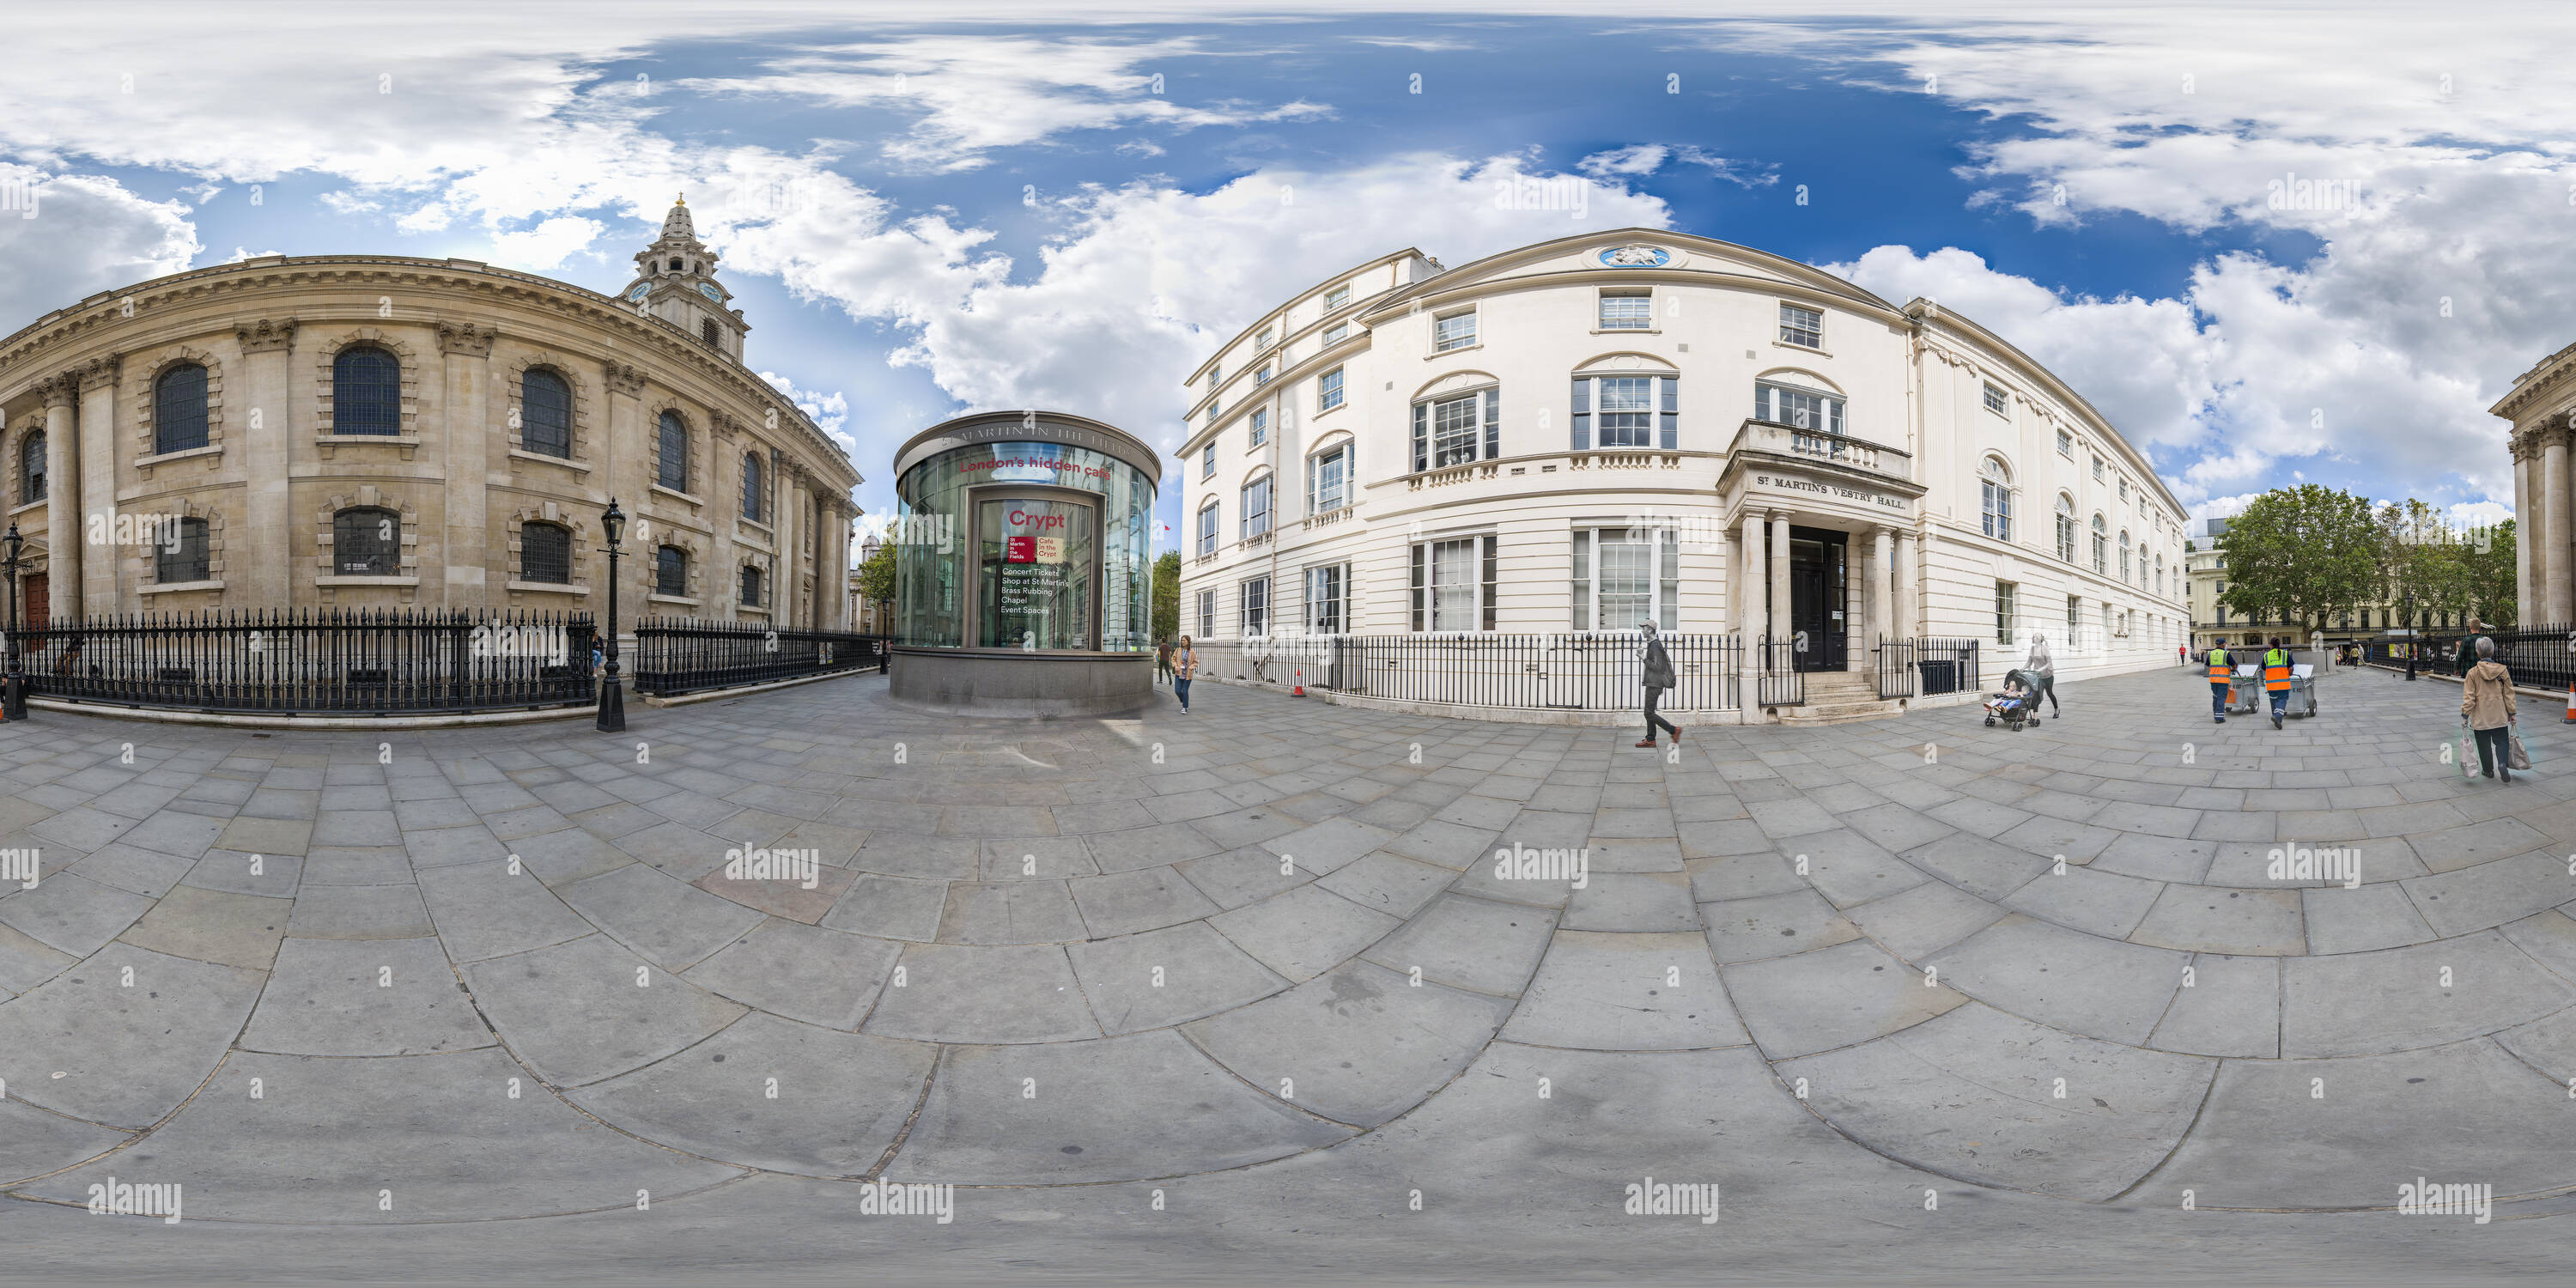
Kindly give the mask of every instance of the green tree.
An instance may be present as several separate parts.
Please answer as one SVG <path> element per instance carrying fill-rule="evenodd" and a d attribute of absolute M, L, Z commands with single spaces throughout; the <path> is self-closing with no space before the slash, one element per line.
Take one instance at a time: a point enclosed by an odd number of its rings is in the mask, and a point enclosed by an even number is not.
<path fill-rule="evenodd" d="M 2518 604 L 2516 596 L 2517 521 L 2508 519 L 2498 526 L 2475 533 L 2465 552 L 2472 608 L 2485 624 L 2510 627 L 2518 621 Z"/>
<path fill-rule="evenodd" d="M 2227 590 L 2221 598 L 2228 608 L 2249 621 L 2291 621 L 2299 624 L 2299 639 L 2321 627 L 2330 613 L 2373 601 L 2388 577 L 2392 543 L 2367 499 L 2313 483 L 2263 493 L 2232 519 L 2218 546 L 2225 556 Z"/>
<path fill-rule="evenodd" d="M 861 562 L 858 568 L 862 598 L 872 602 L 890 600 L 895 597 L 896 581 L 896 557 L 893 542 L 887 542 L 880 545 L 874 553 Z"/>
<path fill-rule="evenodd" d="M 1182 559 L 1177 551 L 1166 551 L 1154 561 L 1151 608 L 1151 631 L 1155 640 L 1173 640 L 1179 636 L 1180 599 L 1179 584 Z"/>

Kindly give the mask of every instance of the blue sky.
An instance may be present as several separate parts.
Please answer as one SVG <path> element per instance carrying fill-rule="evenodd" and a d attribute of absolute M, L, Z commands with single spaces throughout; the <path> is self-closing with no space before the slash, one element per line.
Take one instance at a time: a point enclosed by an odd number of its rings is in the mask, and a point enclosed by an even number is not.
<path fill-rule="evenodd" d="M 891 511 L 890 450 L 920 427 L 967 409 L 1044 405 L 1104 417 L 1167 449 L 1178 441 L 1183 376 L 1260 310 L 1346 265 L 1411 244 L 1451 264 L 1589 227 L 1669 226 L 1828 266 L 1891 300 L 1934 294 L 2053 366 L 2139 444 L 2195 513 L 2224 513 L 2263 488 L 2302 480 L 2436 501 L 2464 520 L 2499 518 L 2511 492 L 2503 424 L 2484 411 L 2535 360 L 2576 339 L 2576 263 L 2576 98 L 2546 60 L 2572 21 L 2553 8 L 2498 7 L 2476 25 L 2386 9 L 2096 9 L 1972 4 L 1925 23 L 1907 6 L 1861 4 L 1829 19 L 1791 8 L 1611 5 L 1495 16 L 1298 8 L 1086 9 L 1087 21 L 965 4 L 936 26 L 845 4 L 640 5 L 608 23 L 596 8 L 461 5 L 430 16 L 357 10 L 329 29 L 239 22 L 192 7 L 130 12 L 111 25 L 57 10 L 18 33 L 23 72 L 0 84 L 0 176 L 43 183 L 38 219 L 0 218 L 0 312 L 13 327 L 95 291 L 248 253 L 463 255 L 614 291 L 676 191 L 685 190 L 753 327 L 748 358 L 839 432 L 867 479 L 861 504 Z M 1577 177 L 1588 185 L 1585 216 L 1494 209 L 1493 182 L 1509 174 Z M 2332 212 L 2273 209 L 2268 184 L 2294 175 L 2348 181 L 2355 200 Z"/>

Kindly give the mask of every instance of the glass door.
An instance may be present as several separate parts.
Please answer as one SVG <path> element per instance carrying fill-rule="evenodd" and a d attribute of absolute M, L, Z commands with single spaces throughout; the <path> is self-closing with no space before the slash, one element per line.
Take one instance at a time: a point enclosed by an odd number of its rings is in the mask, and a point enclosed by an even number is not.
<path fill-rule="evenodd" d="M 1092 650 L 1098 648 L 1095 615 L 1095 586 L 1100 560 L 1096 507 L 1062 496 L 978 498 L 976 527 L 978 554 L 977 646 L 1042 650 Z"/>

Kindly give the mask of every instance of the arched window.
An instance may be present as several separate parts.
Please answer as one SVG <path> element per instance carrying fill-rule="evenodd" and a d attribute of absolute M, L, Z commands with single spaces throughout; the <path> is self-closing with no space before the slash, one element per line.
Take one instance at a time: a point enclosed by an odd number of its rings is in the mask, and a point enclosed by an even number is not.
<path fill-rule="evenodd" d="M 1266 473 L 1247 482 L 1241 490 L 1240 539 L 1249 539 L 1266 534 L 1272 529 L 1271 503 L 1273 475 Z"/>
<path fill-rule="evenodd" d="M 162 584 L 206 581 L 210 579 L 210 566 L 207 522 L 200 518 L 180 518 L 175 534 L 164 534 L 165 543 L 156 548 L 156 581 Z M 175 542 L 168 542 L 169 535 L 175 535 Z"/>
<path fill-rule="evenodd" d="M 2155 574 L 2154 591 L 2161 596 L 2164 592 L 2164 561 L 2160 552 L 2155 556 Z"/>
<path fill-rule="evenodd" d="M 155 388 L 154 431 L 156 453 L 170 453 L 204 447 L 208 444 L 207 368 L 193 362 L 171 367 L 158 378 Z"/>
<path fill-rule="evenodd" d="M 657 478 L 659 485 L 676 491 L 687 492 L 688 479 L 689 432 L 685 422 L 676 410 L 664 410 L 659 417 L 657 452 L 658 459 Z"/>
<path fill-rule="evenodd" d="M 333 433 L 340 435 L 394 436 L 400 433 L 400 364 L 393 354 L 381 348 L 362 345 L 341 350 L 333 362 Z"/>
<path fill-rule="evenodd" d="M 762 602 L 762 572 L 758 567 L 746 565 L 740 569 L 740 599 L 742 606 L 749 608 L 759 608 Z"/>
<path fill-rule="evenodd" d="M 2104 516 L 2097 512 L 2091 519 L 2092 557 L 2094 571 L 2098 574 L 2106 574 L 2108 570 L 2108 531 Z"/>
<path fill-rule="evenodd" d="M 755 521 L 765 520 L 763 466 L 757 453 L 746 453 L 743 459 L 741 505 L 743 517 Z"/>
<path fill-rule="evenodd" d="M 2124 585 L 2131 581 L 2131 541 L 2129 531 L 2124 529 L 2119 532 L 2118 543 L 2119 576 Z"/>
<path fill-rule="evenodd" d="M 656 562 L 655 593 L 670 596 L 686 596 L 687 554 L 677 546 L 665 545 L 658 548 Z"/>
<path fill-rule="evenodd" d="M 20 444 L 20 504 L 29 504 L 47 499 L 47 440 L 44 430 L 36 430 L 21 437 Z"/>
<path fill-rule="evenodd" d="M 571 547 L 569 530 L 555 524 L 526 523 L 521 530 L 521 579 L 530 583 L 569 584 L 571 580 Z"/>
<path fill-rule="evenodd" d="M 1219 521 L 1219 503 L 1212 498 L 1198 510 L 1197 553 L 1201 555 L 1209 555 L 1215 552 Z"/>
<path fill-rule="evenodd" d="M 571 418 L 573 399 L 569 384 L 558 373 L 543 369 L 530 369 L 523 375 L 522 436 L 524 451 L 561 458 L 569 458 L 571 454 Z"/>
<path fill-rule="evenodd" d="M 711 319 L 702 319 L 701 326 L 701 338 L 703 343 L 710 347 L 719 347 L 719 332 L 716 322 Z"/>
<path fill-rule="evenodd" d="M 1998 456 L 1987 456 L 1980 465 L 1983 534 L 2001 541 L 2009 542 L 2013 539 L 2012 526 L 2012 489 L 2009 470 Z"/>
<path fill-rule="evenodd" d="M 2071 564 L 2077 560 L 2077 527 L 2074 504 L 2070 495 L 2062 492 L 2057 500 L 2055 517 L 2057 550 L 2059 558 Z"/>
<path fill-rule="evenodd" d="M 400 516 L 395 510 L 377 507 L 354 507 L 334 513 L 332 574 L 339 576 L 393 576 L 399 574 Z"/>

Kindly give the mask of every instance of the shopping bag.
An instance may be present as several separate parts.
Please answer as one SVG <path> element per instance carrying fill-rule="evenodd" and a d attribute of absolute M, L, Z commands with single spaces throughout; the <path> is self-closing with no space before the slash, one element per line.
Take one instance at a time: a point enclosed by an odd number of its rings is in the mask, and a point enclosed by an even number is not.
<path fill-rule="evenodd" d="M 2510 768 L 2517 770 L 2530 770 L 2531 761 L 2524 743 L 2519 735 L 2518 728 L 2509 727 L 2509 754 L 2508 761 Z"/>
<path fill-rule="evenodd" d="M 2457 741 L 2456 756 L 2464 779 L 2475 776 L 2478 757 L 2472 734 L 2464 718 Z"/>

